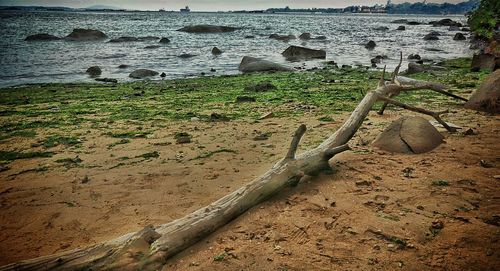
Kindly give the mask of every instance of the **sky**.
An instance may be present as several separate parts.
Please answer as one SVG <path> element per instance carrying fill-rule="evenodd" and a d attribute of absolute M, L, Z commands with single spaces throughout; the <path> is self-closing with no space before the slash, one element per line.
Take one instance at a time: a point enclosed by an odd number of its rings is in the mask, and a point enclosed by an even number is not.
<path fill-rule="evenodd" d="M 107 5 L 126 9 L 143 10 L 157 10 L 161 8 L 168 10 L 176 10 L 187 5 L 194 11 L 216 11 L 264 9 L 274 7 L 283 7 L 288 6 L 292 8 L 331 7 L 335 8 L 344 7 L 352 5 L 364 5 L 385 4 L 388 0 L 252 0 L 159 0 L 0 0 L 0 5 L 31 5 L 54 6 L 62 6 L 79 8 L 97 5 Z M 428 0 L 427 2 L 441 3 L 445 2 L 454 3 L 463 2 L 467 0 Z M 393 3 L 410 2 L 420 2 L 423 0 L 392 0 Z"/>

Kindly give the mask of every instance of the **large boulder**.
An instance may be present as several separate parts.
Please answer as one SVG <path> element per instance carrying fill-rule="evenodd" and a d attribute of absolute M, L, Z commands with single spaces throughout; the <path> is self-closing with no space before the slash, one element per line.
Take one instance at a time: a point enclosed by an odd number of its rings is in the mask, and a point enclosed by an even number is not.
<path fill-rule="evenodd" d="M 430 33 L 426 35 L 425 35 L 423 39 L 428 41 L 433 40 L 439 40 L 439 38 L 440 34 L 437 32 L 434 31 Z"/>
<path fill-rule="evenodd" d="M 47 41 L 60 40 L 61 38 L 56 36 L 44 33 L 40 34 L 36 34 L 28 36 L 25 39 L 25 41 Z"/>
<path fill-rule="evenodd" d="M 98 30 L 88 29 L 74 29 L 67 37 L 66 35 L 66 39 L 74 41 L 93 41 L 102 40 L 107 38 L 107 35 L 102 32 Z"/>
<path fill-rule="evenodd" d="M 303 47 L 295 46 L 289 46 L 282 54 L 287 60 L 294 61 L 313 59 L 325 59 L 326 57 L 326 51 L 307 48 Z"/>
<path fill-rule="evenodd" d="M 494 72 L 487 77 L 478 90 L 473 93 L 469 100 L 465 105 L 466 108 L 475 110 L 488 112 L 497 114 L 500 113 L 500 69 Z"/>
<path fill-rule="evenodd" d="M 214 46 L 211 52 L 213 55 L 221 55 L 223 53 L 219 48 L 215 47 Z"/>
<path fill-rule="evenodd" d="M 495 56 L 496 55 L 485 53 L 474 54 L 471 65 L 471 70 L 474 71 L 486 70 L 493 71 L 499 68 L 500 66 L 500 58 Z"/>
<path fill-rule="evenodd" d="M 391 123 L 377 138 L 372 144 L 373 146 L 386 151 L 397 153 L 416 154 L 429 152 L 438 146 L 443 142 L 444 137 L 438 132 L 436 128 L 425 119 L 421 117 L 401 117 L 401 118 Z"/>
<path fill-rule="evenodd" d="M 212 33 L 222 33 L 233 32 L 239 29 L 240 28 L 226 26 L 208 25 L 190 25 L 192 26 L 187 26 L 177 30 L 178 31 L 190 33 L 197 33 L 201 34 Z"/>
<path fill-rule="evenodd" d="M 402 31 L 406 30 L 406 27 L 401 25 L 402 26 L 397 26 L 399 27 L 395 30 Z"/>
<path fill-rule="evenodd" d="M 86 71 L 86 73 L 93 77 L 94 77 L 98 76 L 102 74 L 102 71 L 100 67 L 98 66 L 91 66 L 93 67 L 89 67 Z"/>
<path fill-rule="evenodd" d="M 155 76 L 159 74 L 158 72 L 152 70 L 144 69 L 138 69 L 129 74 L 129 77 L 138 79 Z"/>
<path fill-rule="evenodd" d="M 169 39 L 165 37 L 164 37 L 160 39 L 159 43 L 161 43 L 166 44 L 171 42 L 170 39 Z"/>
<path fill-rule="evenodd" d="M 244 73 L 256 72 L 267 71 L 291 71 L 293 70 L 289 68 L 273 62 L 257 58 L 246 56 L 244 56 L 239 66 L 239 70 Z"/>

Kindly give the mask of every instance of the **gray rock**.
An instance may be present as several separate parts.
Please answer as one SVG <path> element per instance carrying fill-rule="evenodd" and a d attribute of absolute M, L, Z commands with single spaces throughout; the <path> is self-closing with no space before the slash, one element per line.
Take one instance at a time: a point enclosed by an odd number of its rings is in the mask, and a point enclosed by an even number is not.
<path fill-rule="evenodd" d="M 404 24 L 408 23 L 408 20 L 406 19 L 398 19 L 393 21 L 390 23 L 399 24 Z"/>
<path fill-rule="evenodd" d="M 299 39 L 304 40 L 310 40 L 312 38 L 311 33 L 302 33 L 299 37 Z"/>
<path fill-rule="evenodd" d="M 100 82 L 113 83 L 118 83 L 118 80 L 113 78 L 96 78 L 95 80 Z"/>
<path fill-rule="evenodd" d="M 307 48 L 303 47 L 295 46 L 289 46 L 282 54 L 287 60 L 294 61 L 304 60 L 315 59 L 325 59 L 326 57 L 326 51 Z"/>
<path fill-rule="evenodd" d="M 451 26 L 450 26 L 448 30 L 451 31 L 460 31 L 460 27 L 455 25 Z"/>
<path fill-rule="evenodd" d="M 369 49 L 370 50 L 374 49 L 376 47 L 376 43 L 374 41 L 370 40 L 365 46 L 365 48 Z"/>
<path fill-rule="evenodd" d="M 136 37 L 124 36 L 125 37 L 120 37 L 116 39 L 112 39 L 108 42 L 114 43 L 127 42 L 139 42 L 148 41 L 152 41 L 160 39 L 159 37 L 151 36 L 140 37 Z"/>
<path fill-rule="evenodd" d="M 208 25 L 193 25 L 191 26 L 187 26 L 177 30 L 178 31 L 190 33 L 197 33 L 201 34 L 212 33 L 222 33 L 233 32 L 239 29 L 241 28 L 239 28 L 226 26 Z"/>
<path fill-rule="evenodd" d="M 162 47 L 158 45 L 150 45 L 143 48 L 146 49 L 156 49 Z"/>
<path fill-rule="evenodd" d="M 397 26 L 399 27 L 395 30 L 402 31 L 406 30 L 406 27 L 404 26 Z"/>
<path fill-rule="evenodd" d="M 88 29 L 74 29 L 66 38 L 67 40 L 76 41 L 95 41 L 102 40 L 107 38 L 107 35 L 102 32 L 98 30 Z"/>
<path fill-rule="evenodd" d="M 138 69 L 129 74 L 129 77 L 138 79 L 155 76 L 159 74 L 158 72 L 152 70 L 144 69 Z"/>
<path fill-rule="evenodd" d="M 409 60 L 421 60 L 421 56 L 418 54 L 411 54 L 406 58 Z"/>
<path fill-rule="evenodd" d="M 478 90 L 473 93 L 469 100 L 465 105 L 465 108 L 497 114 L 500 114 L 500 69 L 494 72 L 487 77 L 481 85 Z"/>
<path fill-rule="evenodd" d="M 53 35 L 42 33 L 43 34 L 38 34 L 27 36 L 25 39 L 25 41 L 48 41 L 59 40 L 62 38 Z"/>
<path fill-rule="evenodd" d="M 500 67 L 500 57 L 497 57 L 492 54 L 481 53 L 473 55 L 471 66 L 471 70 L 476 72 L 482 70 L 486 70 L 493 71 Z"/>
<path fill-rule="evenodd" d="M 102 74 L 102 71 L 100 67 L 98 66 L 91 66 L 93 67 L 89 67 L 86 71 L 86 73 L 90 75 L 91 76 L 98 76 Z"/>
<path fill-rule="evenodd" d="M 267 71 L 291 71 L 293 70 L 289 68 L 273 62 L 257 58 L 246 56 L 244 57 L 243 57 L 241 62 L 239 66 L 239 70 L 244 73 L 256 72 Z"/>
<path fill-rule="evenodd" d="M 213 55 L 221 55 L 223 53 L 219 48 L 215 47 L 214 47 L 211 52 L 212 52 Z"/>
<path fill-rule="evenodd" d="M 453 36 L 453 40 L 466 40 L 466 37 L 461 33 L 456 33 L 454 37 Z"/>
<path fill-rule="evenodd" d="M 179 58 L 187 59 L 190 58 L 197 56 L 197 55 L 189 53 L 184 53 L 180 55 L 179 54 Z"/>
<path fill-rule="evenodd" d="M 383 26 L 379 26 L 381 27 L 377 27 L 373 28 L 373 30 L 378 31 L 388 31 L 389 29 L 390 28 Z"/>
<path fill-rule="evenodd" d="M 124 69 L 129 67 L 129 65 L 123 64 L 122 64 L 117 67 L 120 69 Z"/>
<path fill-rule="evenodd" d="M 159 43 L 166 44 L 171 42 L 170 39 L 169 39 L 165 37 L 164 37 L 160 39 Z"/>
<path fill-rule="evenodd" d="M 382 132 L 372 144 L 373 146 L 390 152 L 412 154 L 425 153 L 434 149 L 442 143 L 444 138 L 427 120 L 421 117 L 403 117 L 390 124 L 388 128 Z"/>
<path fill-rule="evenodd" d="M 425 35 L 423 39 L 427 41 L 435 40 L 439 40 L 439 36 L 438 38 L 439 34 L 438 36 L 435 32 L 432 32 L 430 33 L 426 35 Z"/>

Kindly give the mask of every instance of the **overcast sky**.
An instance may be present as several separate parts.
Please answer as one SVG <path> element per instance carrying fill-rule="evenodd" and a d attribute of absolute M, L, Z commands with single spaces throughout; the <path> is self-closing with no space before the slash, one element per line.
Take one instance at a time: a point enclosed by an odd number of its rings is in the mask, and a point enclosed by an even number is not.
<path fill-rule="evenodd" d="M 289 6 L 293 8 L 326 7 L 343 7 L 351 5 L 364 5 L 385 4 L 388 0 L 252 0 L 159 0 L 0 0 L 0 5 L 32 5 L 55 6 L 82 7 L 86 7 L 94 5 L 108 5 L 128 9 L 151 10 L 156 10 L 160 8 L 164 8 L 168 10 L 176 10 L 188 4 L 193 11 L 207 11 L 247 9 L 247 10 L 256 9 L 264 9 L 272 7 L 282 7 Z M 428 0 L 428 2 L 442 3 L 445 2 L 455 3 L 467 1 L 465 0 Z M 411 2 L 420 2 L 415 0 L 393 0 L 392 3 Z"/>

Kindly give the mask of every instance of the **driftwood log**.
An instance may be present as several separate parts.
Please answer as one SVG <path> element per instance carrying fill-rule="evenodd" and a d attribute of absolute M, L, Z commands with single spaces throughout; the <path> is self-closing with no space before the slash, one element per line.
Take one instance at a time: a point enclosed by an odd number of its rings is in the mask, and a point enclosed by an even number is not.
<path fill-rule="evenodd" d="M 384 81 L 385 68 L 377 87 L 366 94 L 346 121 L 339 129 L 317 147 L 296 156 L 296 152 L 300 141 L 306 130 L 306 125 L 301 125 L 294 134 L 289 150 L 285 157 L 264 174 L 237 190 L 227 195 L 205 207 L 199 209 L 181 218 L 159 226 L 148 226 L 138 232 L 130 233 L 113 240 L 86 248 L 77 249 L 56 254 L 23 261 L 0 267 L 1 271 L 12 270 L 160 270 L 168 258 L 183 250 L 232 220 L 250 208 L 267 199 L 286 187 L 296 185 L 304 175 L 315 175 L 330 167 L 329 160 L 335 155 L 349 149 L 347 144 L 359 128 L 373 106 L 378 101 L 389 103 L 414 111 L 432 116 L 451 132 L 451 128 L 439 117 L 444 112 L 434 112 L 403 104 L 392 99 L 401 92 L 420 89 L 444 89 L 443 85 L 396 76 L 401 65 L 401 60 L 389 82 Z"/>

